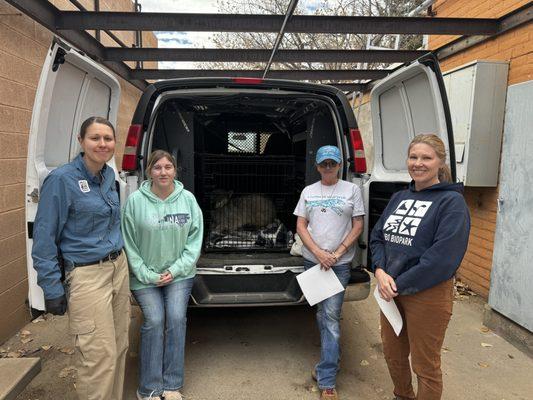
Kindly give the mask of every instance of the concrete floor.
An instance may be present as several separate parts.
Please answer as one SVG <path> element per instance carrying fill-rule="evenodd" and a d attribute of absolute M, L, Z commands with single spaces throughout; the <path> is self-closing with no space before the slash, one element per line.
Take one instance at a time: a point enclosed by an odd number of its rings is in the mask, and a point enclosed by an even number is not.
<path fill-rule="evenodd" d="M 184 392 L 187 400 L 290 399 L 318 399 L 319 394 L 309 374 L 319 355 L 319 341 L 313 312 L 309 307 L 286 308 L 197 309 L 190 311 L 186 355 L 186 381 Z M 481 325 L 484 301 L 476 297 L 457 297 L 451 323 L 443 349 L 443 368 L 445 383 L 444 400 L 468 399 L 475 400 L 524 400 L 533 398 L 533 360 Z M 392 387 L 381 351 L 377 305 L 372 297 L 362 302 L 345 303 L 343 310 L 342 333 L 343 350 L 341 371 L 338 377 L 338 388 L 341 399 L 390 399 Z M 15 336 L 2 346 L 3 351 L 15 352 L 20 349 L 42 358 L 43 370 L 17 399 L 26 400 L 76 399 L 74 389 L 75 373 L 69 368 L 73 356 L 68 354 L 73 342 L 66 334 L 66 319 L 54 317 L 42 322 L 31 323 L 24 329 L 32 333 Z M 125 400 L 135 399 L 137 361 L 134 335 L 133 344 L 128 362 Z M 34 339 L 24 344 L 21 339 Z M 54 346 L 46 351 L 43 346 Z"/>

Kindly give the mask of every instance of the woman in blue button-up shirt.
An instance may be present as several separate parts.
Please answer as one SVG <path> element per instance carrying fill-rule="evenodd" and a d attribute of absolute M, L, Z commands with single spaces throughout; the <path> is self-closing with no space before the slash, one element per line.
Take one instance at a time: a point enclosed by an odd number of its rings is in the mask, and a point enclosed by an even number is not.
<path fill-rule="evenodd" d="M 34 226 L 34 240 L 32 255 L 40 286 L 44 292 L 46 311 L 60 316 L 68 310 L 70 332 L 74 335 L 78 354 L 78 379 L 76 387 L 80 399 L 122 400 L 125 360 L 128 344 L 129 308 L 129 284 L 127 261 L 122 251 L 123 241 L 120 230 L 120 208 L 114 170 L 106 164 L 113 156 L 116 142 L 114 128 L 108 120 L 98 117 L 91 117 L 82 124 L 78 138 L 82 151 L 73 161 L 52 171 L 44 181 Z M 62 272 L 65 276 L 64 286 L 62 280 Z"/>

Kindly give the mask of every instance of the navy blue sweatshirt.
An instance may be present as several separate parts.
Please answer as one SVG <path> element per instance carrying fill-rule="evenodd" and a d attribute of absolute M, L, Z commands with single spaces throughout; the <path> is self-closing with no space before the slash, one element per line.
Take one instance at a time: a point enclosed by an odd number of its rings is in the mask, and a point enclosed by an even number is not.
<path fill-rule="evenodd" d="M 470 215 L 462 194 L 463 184 L 440 183 L 419 191 L 415 190 L 414 182 L 411 182 L 409 189 L 395 193 L 371 233 L 370 244 L 372 259 L 372 271 L 379 267 L 394 278 L 399 294 L 413 294 L 432 287 L 453 277 L 463 258 L 467 247 L 470 228 Z"/>

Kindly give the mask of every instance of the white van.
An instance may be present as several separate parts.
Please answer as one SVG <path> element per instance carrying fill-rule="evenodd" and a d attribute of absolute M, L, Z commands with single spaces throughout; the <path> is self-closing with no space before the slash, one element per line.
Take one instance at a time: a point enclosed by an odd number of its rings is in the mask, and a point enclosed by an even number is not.
<path fill-rule="evenodd" d="M 289 255 L 294 239 L 296 218 L 292 214 L 302 189 L 319 178 L 314 163 L 316 150 L 324 144 L 335 144 L 340 148 L 344 159 L 342 178 L 358 184 L 362 189 L 366 211 L 364 232 L 357 243 L 359 250 L 353 262 L 352 274 L 346 300 L 361 300 L 369 295 L 370 279 L 366 270 L 369 233 L 393 193 L 405 187 L 410 180 L 405 165 L 407 145 L 415 134 L 433 132 L 438 134 L 448 147 L 449 162 L 455 177 L 453 140 L 447 102 L 441 75 L 436 59 L 428 55 L 392 73 L 372 88 L 371 99 L 374 151 L 374 169 L 367 172 L 363 144 L 353 112 L 344 93 L 331 86 L 280 80 L 240 78 L 208 78 L 164 80 L 148 86 L 138 103 L 128 134 L 121 168 L 110 162 L 121 183 L 121 203 L 145 178 L 143 173 L 147 156 L 155 149 L 165 149 L 178 160 L 178 178 L 196 197 L 203 211 L 205 222 L 205 234 L 202 255 L 197 265 L 198 272 L 191 296 L 191 304 L 198 306 L 294 305 L 306 302 L 294 277 L 303 271 L 303 257 Z M 38 204 L 40 186 L 49 171 L 73 159 L 79 151 L 77 133 L 82 120 L 93 115 L 103 116 L 116 124 L 120 87 L 113 75 L 74 49 L 56 40 L 50 50 L 41 75 L 31 124 L 26 185 L 27 244 L 30 306 L 35 310 L 44 310 L 43 293 L 37 285 L 31 257 L 32 227 Z"/>

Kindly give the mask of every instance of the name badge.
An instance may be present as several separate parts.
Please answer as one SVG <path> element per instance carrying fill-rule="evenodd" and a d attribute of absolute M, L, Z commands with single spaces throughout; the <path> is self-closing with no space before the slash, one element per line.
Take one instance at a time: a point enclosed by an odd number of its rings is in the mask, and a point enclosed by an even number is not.
<path fill-rule="evenodd" d="M 90 192 L 90 188 L 88 182 L 85 180 L 79 180 L 78 182 L 80 189 L 83 193 L 87 193 Z"/>

